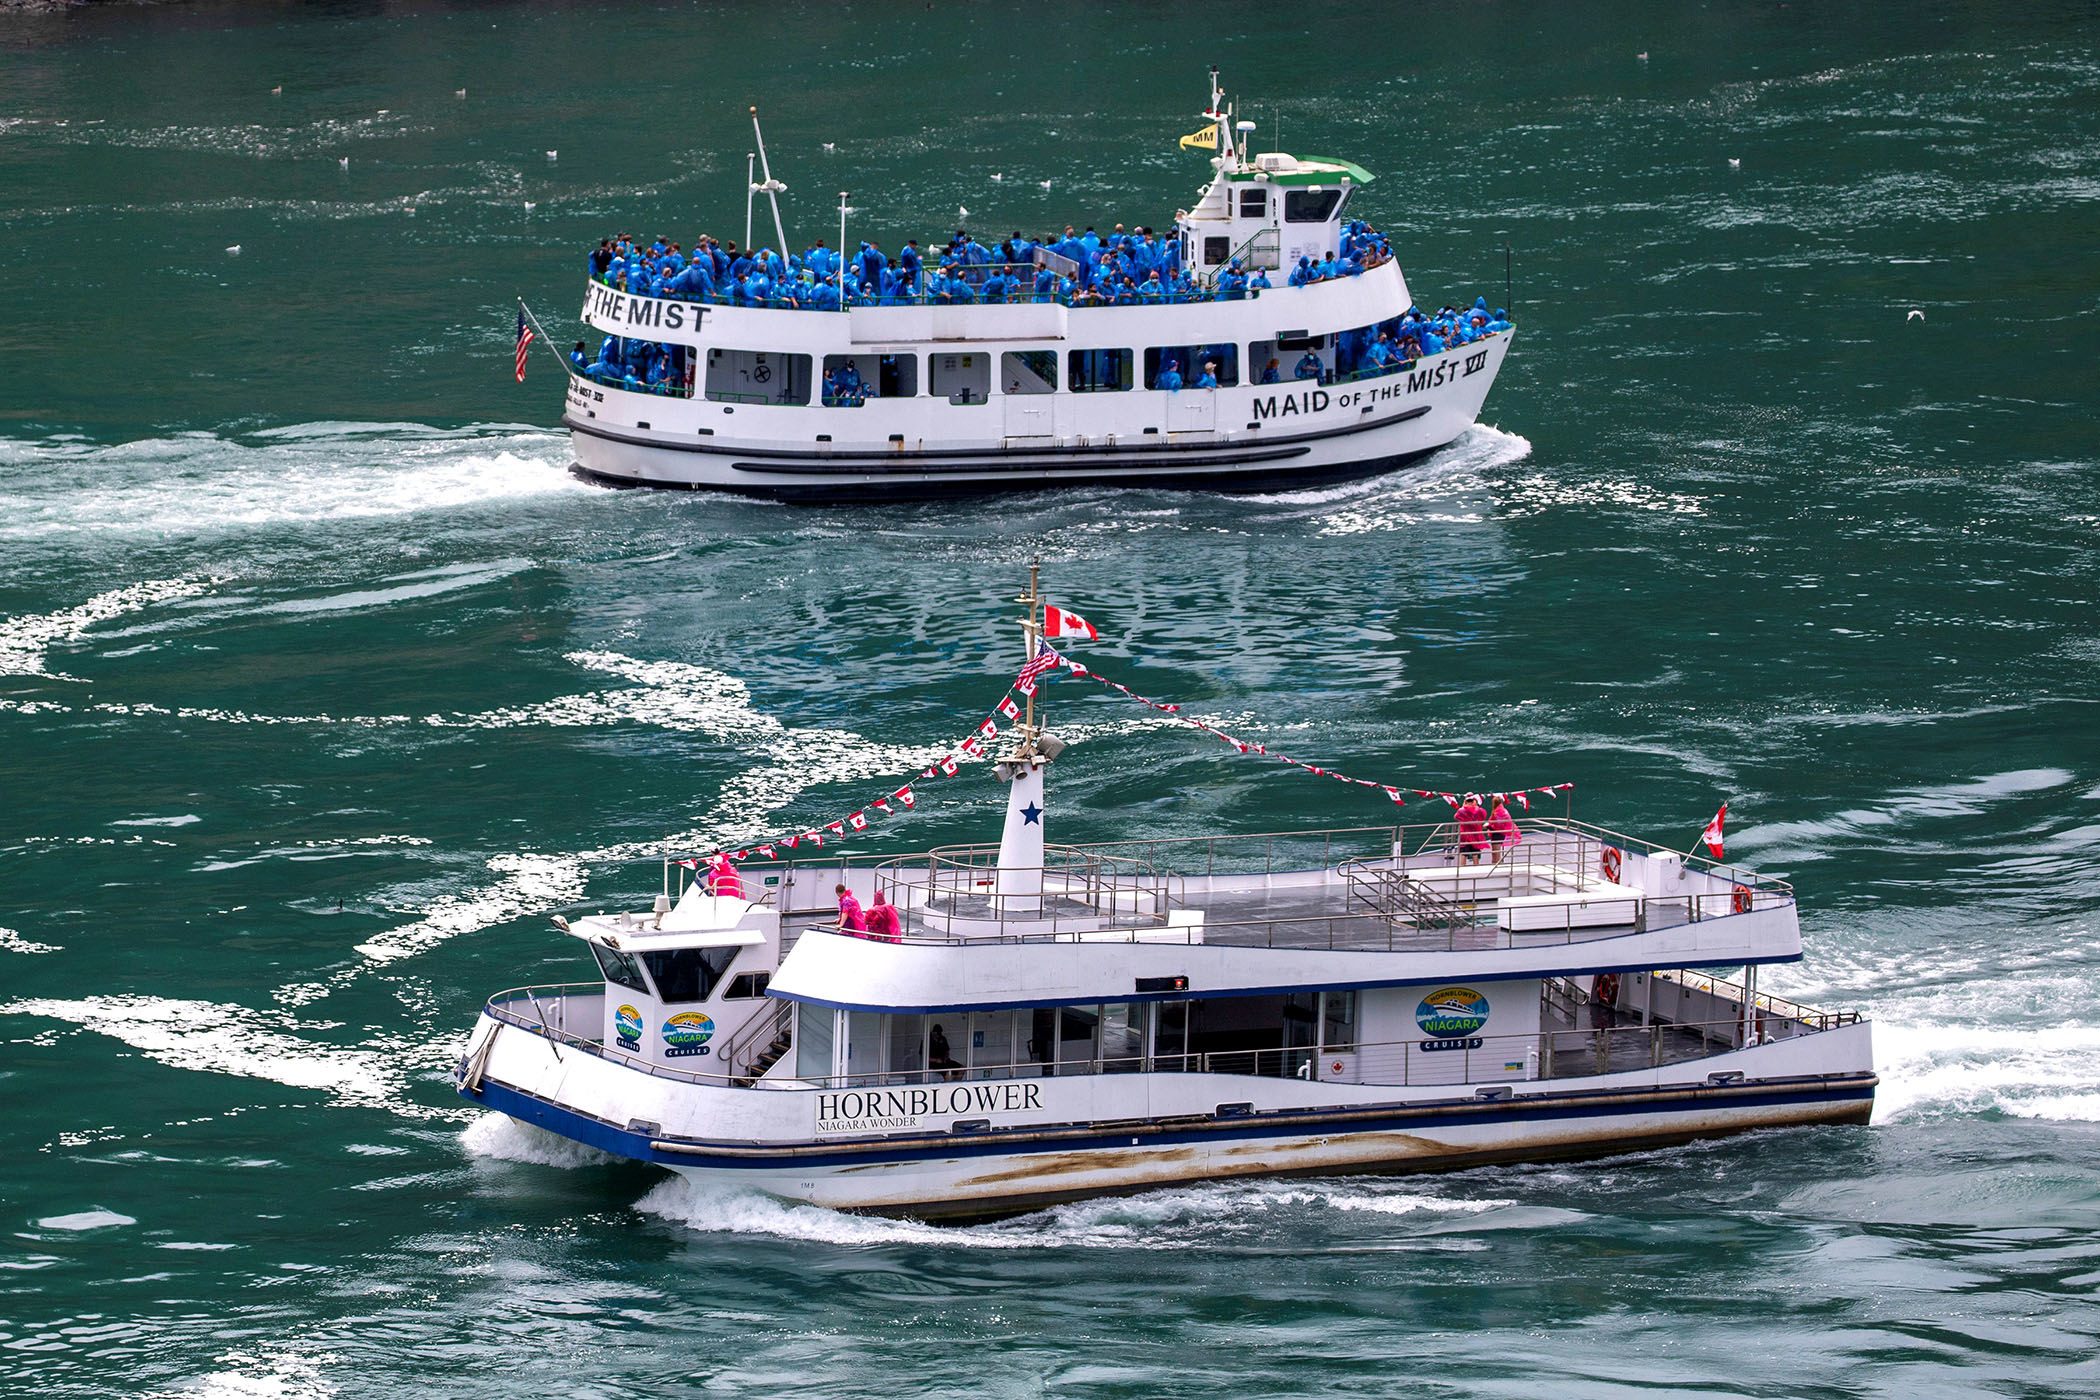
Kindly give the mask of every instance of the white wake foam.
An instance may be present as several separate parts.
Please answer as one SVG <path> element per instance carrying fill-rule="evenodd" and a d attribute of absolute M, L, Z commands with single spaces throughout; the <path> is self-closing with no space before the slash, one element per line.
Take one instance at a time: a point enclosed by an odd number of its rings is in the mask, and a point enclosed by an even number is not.
<path fill-rule="evenodd" d="M 0 951 L 7 951 L 26 955 L 47 954 L 62 951 L 61 946 L 37 942 L 26 938 L 13 929 L 0 928 Z"/>
<path fill-rule="evenodd" d="M 1444 1196 L 1381 1183 L 1296 1184 L 1272 1181 L 1211 1182 L 1135 1195 L 1082 1201 L 983 1226 L 953 1227 L 849 1213 L 785 1201 L 753 1191 L 702 1185 L 680 1175 L 656 1185 L 637 1204 L 637 1209 L 705 1233 L 742 1234 L 847 1246 L 917 1245 L 953 1249 L 1074 1249 L 1177 1250 L 1277 1228 L 1296 1229 L 1278 1216 L 1291 1211 L 1331 1211 L 1422 1221 L 1474 1217 L 1516 1203 L 1508 1200 Z"/>
<path fill-rule="evenodd" d="M 448 431 L 407 424 L 313 424 L 237 438 L 196 433 L 115 445 L 92 445 L 70 440 L 0 441 L 0 467 L 14 482 L 0 500 L 0 539 L 54 543 L 73 537 L 165 539 L 212 535 L 264 525 L 313 523 L 450 511 L 565 492 L 593 493 L 567 471 L 570 455 L 566 436 L 535 429 L 482 428 Z"/>
<path fill-rule="evenodd" d="M 573 1168 L 609 1164 L 617 1158 L 500 1113 L 486 1112 L 475 1118 L 459 1135 L 459 1143 L 468 1156 L 561 1168 Z"/>
<path fill-rule="evenodd" d="M 95 624 L 158 604 L 201 594 L 219 580 L 204 578 L 186 577 L 142 582 L 103 592 L 74 607 L 43 614 L 27 614 L 0 621 L 0 675 L 41 676 L 56 679 L 75 679 L 47 669 L 47 655 L 52 648 L 81 640 Z M 6 524 L 0 523 L 0 537 L 6 534 Z M 0 522 L 8 518 L 5 511 L 0 511 Z"/>

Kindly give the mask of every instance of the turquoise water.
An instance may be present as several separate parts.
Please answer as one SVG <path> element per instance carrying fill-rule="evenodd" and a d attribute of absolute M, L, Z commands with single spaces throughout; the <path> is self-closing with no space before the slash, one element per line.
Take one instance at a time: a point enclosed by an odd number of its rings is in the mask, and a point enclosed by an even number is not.
<path fill-rule="evenodd" d="M 1388 21 L 1321 5 L 1225 35 L 1169 9 L 1067 22 L 1038 8 L 461 6 L 157 6 L 0 21 L 0 204 L 9 378 L 0 421 L 0 1392 L 52 1395 L 1182 1395 L 1361 1394 L 2086 1395 L 2099 1388 L 2100 729 L 2094 724 L 2100 81 L 2090 6 L 1435 8 Z M 646 899 L 663 843 L 706 848 L 850 811 L 996 698 L 1022 565 L 1040 552 L 1052 595 L 1102 627 L 1090 663 L 1311 761 L 1425 788 L 1577 782 L 1576 817 L 1683 845 L 1727 798 L 1732 855 L 1799 885 L 1809 957 L 1766 985 L 1874 1018 L 1884 1087 L 1872 1127 L 1780 1133 L 1583 1165 L 1186 1189 L 953 1231 L 696 1193 L 466 1111 L 445 1075 L 488 992 L 583 972 L 546 917 Z M 511 297 L 571 316 L 586 245 L 611 228 L 740 236 L 746 104 L 761 102 L 792 235 L 833 237 L 839 188 L 885 244 L 950 231 L 958 204 L 997 227 L 1164 219 L 1201 181 L 1187 152 L 1210 61 L 1289 149 L 1354 157 L 1384 177 L 1364 195 L 1425 300 L 1495 292 L 1511 244 L 1519 338 L 1481 427 L 1408 476 L 1256 499 L 1077 491 L 978 503 L 826 511 L 589 488 L 568 478 L 552 367 L 510 380 Z M 1061 687 L 1051 821 L 1063 839 L 1389 821 L 1384 799 L 1242 760 L 1108 695 Z M 863 849 L 909 850 L 988 834 L 1000 793 L 971 769 Z"/>

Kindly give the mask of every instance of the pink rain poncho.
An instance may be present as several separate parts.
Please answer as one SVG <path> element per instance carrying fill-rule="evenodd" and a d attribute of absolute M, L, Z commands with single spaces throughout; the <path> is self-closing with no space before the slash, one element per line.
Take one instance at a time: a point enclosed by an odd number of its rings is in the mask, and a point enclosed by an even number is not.
<path fill-rule="evenodd" d="M 1468 850 L 1477 851 L 1485 848 L 1483 828 L 1487 812 L 1471 797 L 1455 812 L 1460 846 Z"/>
<path fill-rule="evenodd" d="M 1498 803 L 1488 823 L 1488 831 L 1498 845 L 1512 848 L 1522 840 L 1522 835 L 1506 805 Z"/>
<path fill-rule="evenodd" d="M 738 872 L 726 854 L 718 854 L 710 864 L 707 878 L 709 895 L 743 898 L 743 889 Z"/>

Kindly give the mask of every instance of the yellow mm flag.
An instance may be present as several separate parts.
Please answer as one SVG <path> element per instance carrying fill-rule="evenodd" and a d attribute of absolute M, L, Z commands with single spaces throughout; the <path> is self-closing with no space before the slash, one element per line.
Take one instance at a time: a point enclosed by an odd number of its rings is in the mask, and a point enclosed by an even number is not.
<path fill-rule="evenodd" d="M 1214 122 L 1197 132 L 1181 138 L 1178 146 L 1183 149 L 1193 146 L 1216 150 L 1218 145 L 1218 124 Z"/>

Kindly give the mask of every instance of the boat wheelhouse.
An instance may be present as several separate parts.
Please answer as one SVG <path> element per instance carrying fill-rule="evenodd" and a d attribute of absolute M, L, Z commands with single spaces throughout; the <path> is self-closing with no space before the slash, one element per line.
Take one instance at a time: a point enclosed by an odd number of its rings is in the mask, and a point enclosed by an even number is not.
<path fill-rule="evenodd" d="M 1152 248 L 1171 275 L 1122 283 L 1093 263 L 1098 250 L 1030 243 L 1025 266 L 965 259 L 884 291 L 839 257 L 827 258 L 825 276 L 673 291 L 650 279 L 595 278 L 586 286 L 581 319 L 614 347 L 646 345 L 652 367 L 572 361 L 564 416 L 581 474 L 612 484 L 716 489 L 787 499 L 879 499 L 1085 483 L 1256 490 L 1386 472 L 1447 445 L 1476 421 L 1512 339 L 1504 319 L 1424 315 L 1385 242 L 1350 212 L 1371 173 L 1349 161 L 1250 150 L 1254 123 L 1233 120 L 1212 79 L 1210 184 Z M 1332 274 L 1294 286 L 1300 259 Z M 782 189 L 768 173 L 753 191 Z"/>
<path fill-rule="evenodd" d="M 1802 958 L 1795 892 L 1787 883 L 1565 818 L 1536 820 L 1499 860 L 1471 853 L 1454 823 L 1047 845 L 1044 773 L 1063 747 L 1036 720 L 1034 696 L 994 774 L 1009 790 L 1001 842 L 891 858 L 831 857 L 746 864 L 730 881 L 693 881 L 671 860 L 655 909 L 556 921 L 596 962 L 596 981 L 510 990 L 489 999 L 457 1069 L 469 1101 L 619 1156 L 656 1163 L 713 1188 L 745 1187 L 831 1207 L 942 1217 L 988 1216 L 1091 1195 L 1237 1176 L 1404 1171 L 1608 1153 L 1760 1128 L 1867 1121 L 1876 1086 L 1868 1024 L 1758 993 L 1757 968 Z M 837 889 L 899 910 L 896 932 L 872 937 L 841 919 Z"/>

